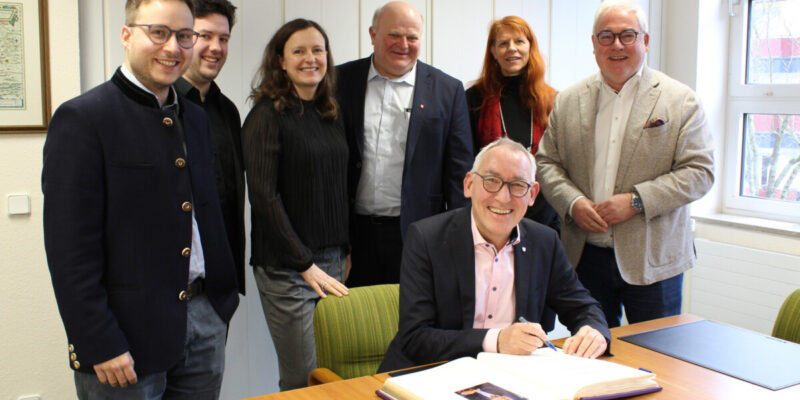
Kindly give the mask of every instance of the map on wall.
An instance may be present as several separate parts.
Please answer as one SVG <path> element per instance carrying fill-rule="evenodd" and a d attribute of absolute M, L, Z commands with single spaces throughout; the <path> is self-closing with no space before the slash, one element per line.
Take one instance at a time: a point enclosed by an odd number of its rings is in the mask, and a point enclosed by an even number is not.
<path fill-rule="evenodd" d="M 0 2 L 0 109 L 11 109 L 22 110 L 26 108 L 25 89 L 25 56 L 23 36 L 23 8 L 21 3 L 14 3 Z"/>

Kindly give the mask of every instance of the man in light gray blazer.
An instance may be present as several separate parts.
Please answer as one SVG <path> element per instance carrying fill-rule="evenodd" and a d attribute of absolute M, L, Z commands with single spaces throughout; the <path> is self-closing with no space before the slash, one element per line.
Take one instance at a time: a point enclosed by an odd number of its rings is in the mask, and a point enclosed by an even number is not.
<path fill-rule="evenodd" d="M 609 327 L 619 326 L 623 304 L 628 321 L 632 323 L 681 313 L 682 273 L 694 265 L 695 259 L 688 204 L 707 193 L 714 181 L 712 141 L 703 110 L 695 93 L 688 87 L 663 74 L 644 65 L 649 39 L 645 14 L 640 7 L 629 1 L 607 0 L 596 11 L 592 40 L 599 72 L 558 94 L 536 157 L 539 170 L 537 176 L 546 197 L 563 218 L 562 239 L 569 260 L 584 285 L 602 305 Z"/>

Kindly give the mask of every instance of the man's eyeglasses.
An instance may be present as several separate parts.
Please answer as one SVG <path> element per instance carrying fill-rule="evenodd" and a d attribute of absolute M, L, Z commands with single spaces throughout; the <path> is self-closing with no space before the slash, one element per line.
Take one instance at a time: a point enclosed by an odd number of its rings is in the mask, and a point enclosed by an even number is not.
<path fill-rule="evenodd" d="M 187 28 L 178 30 L 173 30 L 164 25 L 158 24 L 129 24 L 128 27 L 138 27 L 147 28 L 146 31 L 148 38 L 155 44 L 164 44 L 171 38 L 173 33 L 175 34 L 178 45 L 183 48 L 188 49 L 193 47 L 199 35 L 199 33 Z"/>
<path fill-rule="evenodd" d="M 634 43 L 637 39 L 638 35 L 645 32 L 638 32 L 634 30 L 630 29 L 626 29 L 619 33 L 614 33 L 610 31 L 605 30 L 600 32 L 595 35 L 599 44 L 603 46 L 608 46 L 612 45 L 617 37 L 618 37 L 621 44 L 626 45 L 630 45 Z"/>
<path fill-rule="evenodd" d="M 475 172 L 471 172 L 482 179 L 483 188 L 490 193 L 497 193 L 502 189 L 503 185 L 507 185 L 512 196 L 520 198 L 526 195 L 532 186 L 531 184 L 523 180 L 505 181 L 496 176 L 488 175 L 484 176 Z"/>

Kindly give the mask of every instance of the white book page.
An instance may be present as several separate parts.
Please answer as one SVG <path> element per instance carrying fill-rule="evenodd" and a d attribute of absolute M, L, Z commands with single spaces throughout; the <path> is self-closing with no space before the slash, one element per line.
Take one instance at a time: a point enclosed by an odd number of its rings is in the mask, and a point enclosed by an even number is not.
<path fill-rule="evenodd" d="M 654 374 L 603 360 L 583 358 L 558 352 L 545 348 L 539 348 L 530 355 L 519 356 L 493 353 L 481 353 L 477 356 L 479 361 L 493 366 L 515 376 L 524 381 L 547 387 L 562 398 L 572 398 L 582 387 L 607 386 L 614 393 L 631 390 L 630 385 L 620 384 L 620 381 L 634 380 L 635 382 L 652 380 L 652 386 L 657 386 L 654 380 Z"/>
<path fill-rule="evenodd" d="M 464 400 L 465 398 L 455 393 L 457 391 L 485 383 L 490 383 L 524 398 L 535 400 L 560 400 L 560 397 L 539 386 L 524 382 L 514 376 L 469 357 L 464 357 L 427 370 L 396 377 L 389 378 L 384 386 L 383 390 L 389 394 L 402 399 L 421 399 Z"/>

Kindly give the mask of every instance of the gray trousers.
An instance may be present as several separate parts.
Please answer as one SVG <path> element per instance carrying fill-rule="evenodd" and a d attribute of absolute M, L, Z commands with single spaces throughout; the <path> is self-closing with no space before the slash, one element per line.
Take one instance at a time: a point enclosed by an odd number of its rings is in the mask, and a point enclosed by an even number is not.
<path fill-rule="evenodd" d="M 279 367 L 279 386 L 281 391 L 290 390 L 307 386 L 308 376 L 316 366 L 316 358 L 313 319 L 315 307 L 319 297 L 298 272 L 285 268 L 270 266 L 255 266 L 254 273 L 265 316 L 277 355 Z M 312 258 L 315 264 L 333 278 L 344 282 L 346 270 L 346 256 L 340 247 L 330 247 L 313 254 Z"/>

